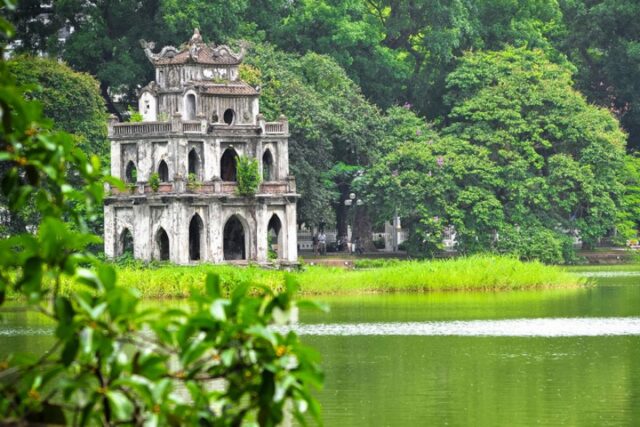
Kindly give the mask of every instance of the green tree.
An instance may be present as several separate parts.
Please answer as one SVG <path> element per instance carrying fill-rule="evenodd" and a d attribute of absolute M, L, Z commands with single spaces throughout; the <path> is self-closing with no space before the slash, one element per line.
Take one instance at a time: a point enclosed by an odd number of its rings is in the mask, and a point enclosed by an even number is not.
<path fill-rule="evenodd" d="M 551 62 L 543 51 L 520 48 L 508 48 L 502 51 L 469 53 L 463 57 L 457 69 L 449 75 L 447 100 L 452 111 L 440 138 L 431 134 L 405 111 L 403 120 L 397 111 L 389 114 L 398 124 L 395 139 L 405 142 L 395 146 L 386 144 L 388 150 L 368 173 L 367 180 L 373 200 L 384 200 L 379 205 L 382 214 L 388 218 L 395 203 L 412 235 L 411 247 L 414 251 L 427 254 L 437 250 L 443 227 L 454 226 L 457 233 L 458 249 L 467 252 L 493 249 L 517 254 L 527 259 L 536 258 L 549 262 L 572 258 L 571 233 L 577 233 L 586 245 L 592 245 L 614 228 L 624 192 L 622 168 L 623 164 L 625 135 L 609 112 L 590 105 L 572 86 L 571 69 Z"/>
<path fill-rule="evenodd" d="M 94 154 L 107 159 L 109 153 L 107 140 L 106 117 L 103 100 L 99 93 L 97 81 L 87 74 L 75 72 L 65 65 L 52 60 L 20 56 L 7 62 L 7 69 L 19 85 L 28 88 L 26 96 L 39 102 L 48 117 L 53 118 L 55 129 L 62 130 L 73 133 L 74 143 L 87 154 Z M 26 204 L 21 210 L 7 212 L 0 225 L 0 234 L 8 235 L 36 229 L 39 217 L 35 204 Z M 94 232 L 100 232 L 102 228 L 102 213 L 98 212 L 94 215 L 88 215 L 87 220 L 91 222 Z M 69 181 L 74 185 L 79 183 L 77 171 L 69 171 Z"/>
<path fill-rule="evenodd" d="M 622 200 L 622 207 L 618 212 L 617 230 L 618 234 L 618 243 L 623 244 L 629 239 L 637 237 L 640 226 L 640 157 L 637 155 L 627 155 L 625 158 L 624 181 L 625 190 Z"/>
<path fill-rule="evenodd" d="M 72 134 L 76 137 L 78 146 L 88 154 L 94 154 L 104 158 L 108 157 L 109 149 L 107 138 L 106 115 L 104 105 L 104 101 L 100 94 L 98 82 L 88 74 L 75 72 L 63 63 L 50 59 L 19 56 L 7 62 L 8 68 L 19 86 L 30 87 L 26 95 L 30 98 L 40 102 L 45 116 L 53 120 L 55 128 Z"/>
<path fill-rule="evenodd" d="M 449 120 L 451 124 L 444 132 L 490 150 L 492 162 L 500 168 L 498 185 L 495 192 L 504 207 L 505 217 L 510 224 L 539 224 L 554 230 L 577 230 L 585 244 L 591 246 L 612 229 L 623 189 L 620 172 L 623 164 L 625 137 L 614 117 L 606 110 L 590 106 L 583 96 L 572 88 L 571 71 L 566 67 L 550 63 L 543 51 L 509 48 L 499 52 L 481 52 L 466 55 L 457 69 L 448 78 L 448 100 L 453 107 Z"/>
<path fill-rule="evenodd" d="M 287 50 L 295 50 L 301 53 L 312 51 L 329 55 L 345 68 L 352 79 L 362 87 L 364 94 L 383 108 L 408 102 L 421 114 L 433 119 L 442 119 L 448 111 L 442 100 L 446 87 L 445 78 L 454 68 L 459 57 L 468 49 L 500 49 L 509 44 L 539 48 L 553 54 L 559 63 L 565 60 L 555 52 L 553 42 L 564 34 L 564 25 L 560 8 L 556 0 L 517 1 L 511 0 L 440 0 L 427 2 L 414 0 L 371 0 L 363 1 L 340 0 L 336 1 L 300 1 L 285 11 L 280 32 L 270 40 Z"/>
<path fill-rule="evenodd" d="M 636 77 L 640 66 L 640 24 L 638 20 L 640 13 L 640 3 L 633 0 L 562 0 L 561 4 L 565 24 L 567 28 L 566 35 L 560 40 L 559 47 L 577 67 L 577 87 L 586 95 L 589 100 L 612 111 L 619 119 L 629 135 L 629 148 L 636 150 L 640 147 L 640 83 Z"/>
<path fill-rule="evenodd" d="M 349 183 L 343 181 L 344 176 L 335 173 L 334 168 L 338 162 L 356 169 L 370 163 L 372 152 L 377 144 L 380 115 L 376 107 L 366 101 L 359 89 L 346 75 L 343 69 L 328 57 L 311 53 L 303 56 L 285 53 L 265 44 L 255 44 L 246 58 L 247 64 L 253 67 L 253 74 L 245 66 L 243 75 L 253 75 L 253 84 L 261 84 L 261 109 L 268 118 L 277 118 L 281 113 L 289 118 L 291 135 L 289 145 L 291 172 L 296 176 L 298 192 L 303 196 L 298 203 L 298 221 L 311 225 L 322 223 L 333 224 L 338 216 L 338 223 L 346 224 L 341 203 L 349 192 Z"/>
<path fill-rule="evenodd" d="M 248 5 L 248 0 L 223 1 L 219 0 L 179 0 L 160 0 L 160 12 L 166 28 L 172 36 L 173 40 L 187 41 L 193 33 L 194 28 L 198 28 L 209 41 L 217 43 L 223 43 L 237 36 Z"/>
<path fill-rule="evenodd" d="M 410 253 L 419 256 L 431 256 L 441 249 L 443 233 L 446 227 L 454 226 L 458 234 L 458 240 L 465 243 L 458 248 L 467 252 L 485 250 L 491 247 L 494 231 L 503 223 L 504 217 L 501 204 L 492 190 L 497 170 L 490 160 L 490 153 L 486 148 L 474 146 L 456 138 L 442 138 L 433 132 L 416 139 L 413 125 L 405 141 L 386 154 L 367 171 L 363 184 L 369 203 L 374 206 L 377 220 L 389 220 L 396 213 L 402 218 L 402 227 L 408 230 L 408 248 Z"/>

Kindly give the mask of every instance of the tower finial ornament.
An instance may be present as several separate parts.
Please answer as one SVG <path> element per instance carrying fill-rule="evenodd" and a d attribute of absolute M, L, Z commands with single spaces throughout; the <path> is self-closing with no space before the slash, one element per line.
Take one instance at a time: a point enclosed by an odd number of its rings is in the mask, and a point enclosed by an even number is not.
<path fill-rule="evenodd" d="M 203 42 L 203 40 L 198 28 L 194 28 L 194 32 L 189 42 L 189 45 L 200 44 L 204 43 Z"/>

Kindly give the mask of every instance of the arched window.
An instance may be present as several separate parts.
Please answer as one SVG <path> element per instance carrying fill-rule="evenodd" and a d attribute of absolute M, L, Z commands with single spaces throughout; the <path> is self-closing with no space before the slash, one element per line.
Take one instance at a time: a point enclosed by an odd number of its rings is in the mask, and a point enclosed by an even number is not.
<path fill-rule="evenodd" d="M 189 256 L 190 260 L 201 260 L 202 237 L 203 229 L 204 229 L 203 222 L 199 215 L 195 214 L 192 218 L 190 222 L 189 229 Z"/>
<path fill-rule="evenodd" d="M 170 256 L 170 245 L 169 238 L 165 230 L 161 226 L 156 233 L 156 238 L 157 252 L 160 260 L 169 260 Z"/>
<path fill-rule="evenodd" d="M 231 109 L 227 109 L 224 113 L 223 118 L 224 122 L 228 125 L 230 125 L 234 123 L 235 117 L 235 112 Z"/>
<path fill-rule="evenodd" d="M 189 153 L 188 158 L 188 171 L 189 175 L 194 174 L 199 180 L 200 176 L 200 160 L 197 152 L 195 148 L 192 148 Z"/>
<path fill-rule="evenodd" d="M 263 181 L 269 181 L 274 180 L 273 171 L 273 156 L 268 148 L 264 153 L 262 158 L 263 170 Z"/>
<path fill-rule="evenodd" d="M 134 243 L 132 234 L 128 228 L 125 228 L 122 232 L 120 236 L 119 243 L 120 247 L 119 248 L 119 255 L 128 255 L 133 256 L 134 252 Z"/>
<path fill-rule="evenodd" d="M 187 94 L 185 100 L 185 114 L 186 120 L 195 120 L 196 116 L 196 98 L 194 94 Z"/>
<path fill-rule="evenodd" d="M 236 152 L 233 148 L 229 148 L 225 150 L 221 159 L 221 164 L 220 168 L 221 172 L 221 179 L 224 181 L 237 181 L 237 158 L 238 156 Z"/>
<path fill-rule="evenodd" d="M 168 167 L 165 161 L 161 160 L 159 165 L 158 168 L 158 172 L 159 178 L 161 182 L 168 182 L 169 180 L 169 176 Z"/>
<path fill-rule="evenodd" d="M 234 215 L 227 221 L 224 227 L 224 234 L 223 251 L 225 260 L 241 260 L 246 259 L 246 252 L 245 233 L 243 225 L 236 215 Z"/>
<path fill-rule="evenodd" d="M 125 179 L 127 183 L 136 183 L 137 181 L 137 170 L 135 165 L 133 161 L 129 161 L 127 164 L 125 171 Z"/>
<path fill-rule="evenodd" d="M 270 259 L 283 259 L 283 240 L 282 225 L 280 220 L 276 214 L 273 214 L 269 221 L 267 229 L 268 243 L 268 254 Z"/>

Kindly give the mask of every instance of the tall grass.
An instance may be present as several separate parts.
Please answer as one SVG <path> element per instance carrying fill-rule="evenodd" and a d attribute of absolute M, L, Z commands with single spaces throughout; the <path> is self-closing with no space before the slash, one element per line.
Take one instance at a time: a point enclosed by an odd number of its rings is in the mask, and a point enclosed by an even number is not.
<path fill-rule="evenodd" d="M 474 256 L 465 258 L 425 261 L 404 261 L 388 264 L 382 267 L 349 271 L 316 267 L 310 268 L 298 276 L 303 292 L 312 294 L 333 293 L 382 292 L 414 292 L 468 290 L 503 290 L 530 289 L 552 287 L 573 287 L 582 285 L 587 282 L 557 266 L 548 266 L 538 262 L 522 262 L 514 258 L 495 256 Z"/>
<path fill-rule="evenodd" d="M 584 285 L 586 280 L 555 266 L 547 266 L 537 262 L 522 262 L 513 258 L 494 256 L 475 256 L 466 258 L 426 261 L 397 261 L 378 264 L 374 263 L 364 263 L 352 270 L 315 266 L 292 274 L 300 285 L 302 294 L 312 295 L 321 294 L 347 294 L 389 292 L 415 292 L 469 290 L 507 290 L 555 287 L 572 287 Z M 246 267 L 201 264 L 194 266 L 182 266 L 166 265 L 150 267 L 134 266 L 118 267 L 117 273 L 119 285 L 137 288 L 143 298 L 183 298 L 189 296 L 193 289 L 203 289 L 206 274 L 211 272 L 220 274 L 222 287 L 229 290 L 241 283 L 249 283 L 256 288 L 267 287 L 276 290 L 283 286 L 285 272 L 274 270 L 266 270 L 254 266 Z M 67 282 L 62 285 L 65 291 L 72 291 L 77 286 Z"/>

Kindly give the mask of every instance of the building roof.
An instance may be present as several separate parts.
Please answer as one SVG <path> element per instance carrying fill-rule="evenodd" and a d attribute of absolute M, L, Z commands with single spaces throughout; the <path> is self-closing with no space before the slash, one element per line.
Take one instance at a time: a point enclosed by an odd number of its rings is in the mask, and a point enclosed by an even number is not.
<path fill-rule="evenodd" d="M 216 95 L 258 95 L 258 91 L 251 86 L 241 81 L 237 81 L 232 83 L 226 84 L 213 84 L 207 85 L 204 91 L 205 94 Z"/>
<path fill-rule="evenodd" d="M 193 53 L 191 49 L 186 49 L 179 52 L 171 57 L 162 57 L 154 61 L 153 62 L 157 65 L 169 65 L 193 63 L 212 65 L 237 65 L 242 62 L 242 58 L 231 54 L 229 49 L 225 46 L 220 46 L 216 48 L 206 45 L 196 46 Z"/>
<path fill-rule="evenodd" d="M 244 49 L 239 53 L 233 53 L 228 46 L 224 45 L 216 46 L 212 44 L 205 44 L 197 29 L 196 29 L 190 41 L 178 49 L 172 46 L 164 46 L 159 53 L 152 53 L 156 43 L 143 41 L 140 42 L 148 59 L 155 65 L 172 65 L 192 63 L 211 65 L 237 65 L 241 63 L 244 55 Z"/>

